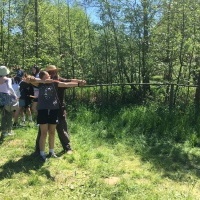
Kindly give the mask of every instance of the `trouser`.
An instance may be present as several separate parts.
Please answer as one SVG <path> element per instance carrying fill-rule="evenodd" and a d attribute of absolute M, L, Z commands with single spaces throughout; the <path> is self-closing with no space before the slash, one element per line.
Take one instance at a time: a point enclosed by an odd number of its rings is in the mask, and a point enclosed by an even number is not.
<path fill-rule="evenodd" d="M 12 111 L 10 112 L 6 110 L 3 108 L 2 112 L 1 121 L 1 128 L 2 132 L 10 132 L 12 129 L 12 113 L 13 113 Z"/>
<path fill-rule="evenodd" d="M 65 115 L 64 114 L 64 110 L 62 109 L 60 109 L 58 115 L 58 119 L 59 123 L 57 124 L 56 128 L 58 135 L 60 141 L 62 146 L 65 151 L 71 150 L 70 144 L 70 140 L 68 132 L 67 124 Z M 39 146 L 40 135 L 41 135 L 40 129 L 39 127 L 38 134 L 36 140 L 35 151 L 38 152 L 40 151 Z"/>

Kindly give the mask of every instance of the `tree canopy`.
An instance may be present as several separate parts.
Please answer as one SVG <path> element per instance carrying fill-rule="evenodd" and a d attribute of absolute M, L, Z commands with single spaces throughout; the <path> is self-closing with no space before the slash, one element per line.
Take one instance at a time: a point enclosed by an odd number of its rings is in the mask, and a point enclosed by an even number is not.
<path fill-rule="evenodd" d="M 68 77 L 74 77 L 87 79 L 89 83 L 149 83 L 156 80 L 162 82 L 167 81 L 175 83 L 185 83 L 192 82 L 194 75 L 199 71 L 200 24 L 199 26 L 200 6 L 198 0 L 140 0 L 136 1 L 126 0 L 110 1 L 112 0 L 96 0 L 92 1 L 80 0 L 75 1 L 53 0 L 31 0 L 27 1 L 23 0 L 3 0 L 0 4 L 1 11 L 0 46 L 0 63 L 12 67 L 18 65 L 25 69 L 29 69 L 34 64 L 44 67 L 48 64 L 54 64 L 62 68 L 62 72 Z M 94 23 L 88 14 L 87 10 L 93 10 L 99 18 L 98 23 Z"/>

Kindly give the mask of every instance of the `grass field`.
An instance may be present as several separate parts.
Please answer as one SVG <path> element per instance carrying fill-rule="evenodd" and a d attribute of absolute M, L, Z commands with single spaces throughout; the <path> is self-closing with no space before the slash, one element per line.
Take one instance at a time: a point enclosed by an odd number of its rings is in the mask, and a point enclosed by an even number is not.
<path fill-rule="evenodd" d="M 8 136 L 0 145 L 0 199 L 4 200 L 21 199 L 45 199 L 52 200 L 56 199 L 83 200 L 91 199 L 104 200 L 119 200 L 180 199 L 194 200 L 200 199 L 200 150 L 197 146 L 191 145 L 191 141 L 187 141 L 180 143 L 167 139 L 160 139 L 154 135 L 154 142 L 152 142 L 152 135 L 145 135 L 141 124 L 138 118 L 145 111 L 140 109 L 128 109 L 113 113 L 96 112 L 85 109 L 80 110 L 74 115 L 69 115 L 69 127 L 71 135 L 71 143 L 74 150 L 73 155 L 62 154 L 61 144 L 56 136 L 55 150 L 60 158 L 51 158 L 47 162 L 43 163 L 33 154 L 37 129 L 33 124 L 29 124 L 25 127 L 16 129 L 14 136 Z M 133 127 L 128 119 L 137 114 L 136 118 L 130 121 L 138 119 Z M 144 123 L 145 131 L 148 127 Z"/>

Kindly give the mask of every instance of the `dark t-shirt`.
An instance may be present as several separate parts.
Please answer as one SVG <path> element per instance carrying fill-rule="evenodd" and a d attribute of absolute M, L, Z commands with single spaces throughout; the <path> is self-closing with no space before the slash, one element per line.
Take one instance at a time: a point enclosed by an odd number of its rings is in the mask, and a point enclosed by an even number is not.
<path fill-rule="evenodd" d="M 55 83 L 44 84 L 40 83 L 38 87 L 39 88 L 38 103 L 38 108 L 36 109 L 40 110 L 44 109 L 48 109 L 52 110 L 59 109 L 59 101 L 57 96 L 57 92 L 56 91 L 58 87 L 58 83 L 55 82 Z"/>
<path fill-rule="evenodd" d="M 28 96 L 32 95 L 33 97 L 34 93 L 33 86 L 30 84 L 23 81 L 21 81 L 19 85 L 20 95 L 20 99 L 26 100 L 25 101 L 26 105 L 30 104 L 32 99 L 32 98 Z"/>
<path fill-rule="evenodd" d="M 34 94 L 33 90 L 33 86 L 30 84 L 23 81 L 21 81 L 19 85 L 20 95 L 20 99 L 25 99 L 26 97 Z"/>
<path fill-rule="evenodd" d="M 58 97 L 61 104 L 64 105 L 65 105 L 64 101 L 64 97 L 65 91 L 66 88 L 58 87 L 57 92 Z M 57 79 L 61 82 L 69 82 L 72 80 L 66 79 L 60 77 Z"/>

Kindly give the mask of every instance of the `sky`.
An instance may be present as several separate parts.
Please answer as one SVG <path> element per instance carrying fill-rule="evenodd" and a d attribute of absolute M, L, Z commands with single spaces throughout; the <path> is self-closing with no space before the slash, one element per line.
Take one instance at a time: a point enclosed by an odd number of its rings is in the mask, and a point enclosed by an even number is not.
<path fill-rule="evenodd" d="M 98 10 L 98 8 L 93 6 L 89 7 L 85 8 L 87 9 L 84 8 L 88 16 L 93 23 L 101 23 L 101 21 L 99 17 Z"/>
<path fill-rule="evenodd" d="M 75 4 L 75 6 L 79 5 L 87 14 L 90 19 L 93 23 L 100 23 L 100 19 L 99 19 L 97 11 L 97 7 L 95 7 L 95 4 L 94 6 L 92 0 L 89 0 L 88 3 L 84 3 L 84 1 L 80 0 L 66 0 L 66 3 L 70 5 L 70 6 L 74 6 Z"/>
<path fill-rule="evenodd" d="M 90 8 L 86 10 L 87 14 L 91 20 L 92 22 L 96 23 L 100 22 L 99 16 L 98 15 L 97 10 L 94 9 L 94 8 Z"/>

